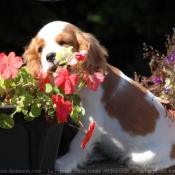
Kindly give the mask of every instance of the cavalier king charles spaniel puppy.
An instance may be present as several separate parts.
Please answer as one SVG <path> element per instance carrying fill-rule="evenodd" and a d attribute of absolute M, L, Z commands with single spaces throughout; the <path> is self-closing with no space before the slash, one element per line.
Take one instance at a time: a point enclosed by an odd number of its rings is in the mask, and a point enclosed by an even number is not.
<path fill-rule="evenodd" d="M 31 74 L 36 78 L 38 70 L 42 68 L 44 72 L 46 72 L 59 62 L 55 58 L 56 54 L 63 48 L 73 46 L 73 52 L 79 52 L 83 50 L 87 50 L 87 56 L 82 65 L 83 69 L 86 70 L 92 74 L 95 72 L 102 72 L 105 76 L 104 82 L 100 84 L 97 91 L 93 91 L 84 86 L 76 93 L 81 97 L 81 104 L 85 109 L 86 113 L 81 122 L 87 129 L 92 120 L 96 122 L 94 133 L 84 149 L 80 148 L 81 143 L 85 136 L 85 133 L 79 130 L 70 145 L 69 151 L 55 162 L 55 169 L 62 170 L 67 170 L 76 169 L 80 166 L 81 167 L 89 162 L 102 160 L 106 158 L 122 162 L 131 167 L 143 169 L 149 169 L 156 170 L 166 168 L 175 164 L 175 123 L 167 119 L 167 111 L 155 96 L 138 83 L 128 77 L 118 69 L 108 64 L 106 58 L 108 55 L 107 51 L 92 34 L 87 33 L 75 26 L 69 23 L 61 21 L 54 21 L 44 26 L 31 41 L 30 43 L 26 48 L 23 56 Z"/>

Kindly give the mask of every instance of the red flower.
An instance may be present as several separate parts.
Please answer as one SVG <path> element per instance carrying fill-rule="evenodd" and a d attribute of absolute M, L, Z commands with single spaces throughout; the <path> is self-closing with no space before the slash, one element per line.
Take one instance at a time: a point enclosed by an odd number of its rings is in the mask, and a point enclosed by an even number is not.
<path fill-rule="evenodd" d="M 75 52 L 71 58 L 69 62 L 70 65 L 74 65 L 75 66 L 76 65 L 78 61 L 82 61 L 86 58 L 87 54 L 87 51 L 85 50 L 83 50 L 79 52 Z"/>
<path fill-rule="evenodd" d="M 40 69 L 38 73 L 38 78 L 40 82 L 40 83 L 39 87 L 40 86 L 39 90 L 42 90 L 40 91 L 45 92 L 44 88 L 46 84 L 51 84 L 50 75 L 51 74 L 44 74 Z"/>
<path fill-rule="evenodd" d="M 72 111 L 72 103 L 69 101 L 64 101 L 63 97 L 60 95 L 53 95 L 52 97 L 52 101 L 56 104 L 56 108 L 57 116 L 59 122 L 67 122 L 67 115 L 69 115 Z"/>
<path fill-rule="evenodd" d="M 87 52 L 86 50 L 81 50 L 83 51 L 77 52 L 74 53 L 74 57 L 79 61 L 82 61 L 86 58 Z"/>
<path fill-rule="evenodd" d="M 99 83 L 103 82 L 104 80 L 104 76 L 99 72 L 97 72 L 92 75 L 91 75 L 87 72 L 85 72 L 86 84 L 88 88 L 94 91 L 98 90 L 98 87 Z"/>
<path fill-rule="evenodd" d="M 23 63 L 22 59 L 19 57 L 15 57 L 15 53 L 14 52 L 10 52 L 8 56 L 5 55 L 5 53 L 1 53 L 0 56 L 0 70 L 1 76 L 3 79 L 14 78 L 17 76 L 18 70 L 22 65 Z"/>
<path fill-rule="evenodd" d="M 70 75 L 70 73 L 67 69 L 63 68 L 59 68 L 61 69 L 58 69 L 58 74 L 55 78 L 54 76 L 54 81 L 55 85 L 59 87 L 60 86 L 63 90 L 65 94 L 69 94 L 74 92 L 73 84 L 74 86 L 77 85 L 78 81 L 78 75 L 74 73 L 75 74 Z"/>
<path fill-rule="evenodd" d="M 80 147 L 84 149 L 87 143 L 90 139 L 94 132 L 94 129 L 96 125 L 96 122 L 92 121 L 94 122 L 91 122 L 90 126 L 89 124 L 89 130 L 88 130 L 84 139 L 81 145 L 82 146 Z"/>

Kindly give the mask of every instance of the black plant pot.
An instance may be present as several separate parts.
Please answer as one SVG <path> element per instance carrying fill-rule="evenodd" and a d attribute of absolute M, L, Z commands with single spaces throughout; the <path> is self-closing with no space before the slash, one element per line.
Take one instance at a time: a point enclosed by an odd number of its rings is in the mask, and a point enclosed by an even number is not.
<path fill-rule="evenodd" d="M 26 121 L 22 113 L 18 113 L 14 115 L 15 124 L 12 129 L 4 129 L 0 128 L 0 170 L 46 170 L 48 169 L 53 170 L 54 168 L 55 159 L 56 159 L 60 141 L 63 125 L 58 123 L 56 121 L 50 122 L 46 121 L 44 112 L 40 117 L 35 118 L 33 121 Z M 4 108 L 0 108 L 0 113 L 5 113 L 10 114 L 15 110 L 14 106 L 9 106 Z"/>

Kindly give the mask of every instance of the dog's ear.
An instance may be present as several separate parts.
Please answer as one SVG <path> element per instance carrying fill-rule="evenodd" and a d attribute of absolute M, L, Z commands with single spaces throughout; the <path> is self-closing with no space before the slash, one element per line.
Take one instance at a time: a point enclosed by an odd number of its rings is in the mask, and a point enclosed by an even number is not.
<path fill-rule="evenodd" d="M 99 41 L 91 34 L 80 31 L 79 30 L 76 34 L 76 36 L 78 43 L 79 47 L 79 51 L 83 50 L 87 50 L 87 56 L 85 60 L 82 65 L 84 70 L 86 70 L 91 74 L 95 73 L 96 72 L 100 72 L 104 74 L 106 73 L 107 64 L 106 63 L 106 58 L 108 55 L 106 48 L 100 45 Z"/>
<path fill-rule="evenodd" d="M 40 53 L 42 49 L 43 41 L 39 41 L 37 37 L 36 35 L 36 37 L 32 39 L 29 45 L 25 47 L 25 50 L 23 56 L 24 60 L 26 65 L 29 70 L 30 74 L 34 77 L 37 77 L 38 76 L 38 72 L 41 67 L 41 53 Z"/>

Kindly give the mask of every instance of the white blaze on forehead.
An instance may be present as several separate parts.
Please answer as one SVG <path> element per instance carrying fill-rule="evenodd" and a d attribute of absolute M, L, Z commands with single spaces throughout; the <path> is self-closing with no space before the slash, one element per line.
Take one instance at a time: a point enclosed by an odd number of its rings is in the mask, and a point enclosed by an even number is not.
<path fill-rule="evenodd" d="M 56 36 L 63 31 L 63 30 L 68 23 L 69 25 L 69 23 L 61 21 L 55 21 L 50 23 L 49 23 L 46 25 L 39 31 L 38 36 L 40 38 L 46 39 L 44 40 L 46 41 L 50 41 L 48 40 L 54 41 Z"/>
<path fill-rule="evenodd" d="M 47 54 L 52 53 L 56 53 L 60 52 L 62 47 L 58 44 L 56 42 L 56 36 L 57 38 L 59 34 L 62 33 L 62 32 L 66 25 L 70 24 L 69 23 L 60 21 L 56 21 L 49 23 L 42 28 L 38 33 L 38 37 L 44 39 L 45 43 L 45 47 L 44 45 L 43 50 L 41 56 L 41 62 L 43 69 L 44 72 L 47 72 L 55 63 L 55 66 L 58 62 L 58 60 L 56 59 L 52 60 L 54 61 L 52 62 L 47 61 Z"/>

